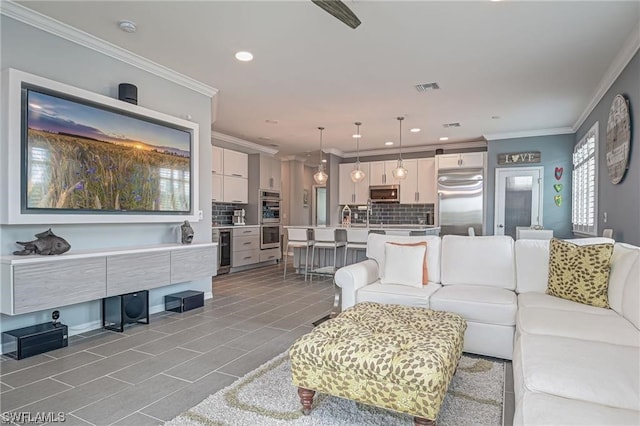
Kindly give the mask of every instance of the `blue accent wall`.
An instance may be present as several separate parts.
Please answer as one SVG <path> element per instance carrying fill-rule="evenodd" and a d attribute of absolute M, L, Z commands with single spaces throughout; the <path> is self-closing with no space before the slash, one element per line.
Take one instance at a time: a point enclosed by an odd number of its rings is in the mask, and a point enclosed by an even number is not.
<path fill-rule="evenodd" d="M 487 198 L 486 235 L 494 235 L 495 179 L 496 169 L 500 167 L 523 167 L 544 166 L 543 189 L 543 228 L 554 230 L 554 236 L 561 238 L 572 238 L 571 225 L 571 186 L 572 156 L 575 139 L 574 134 L 559 135 L 493 140 L 488 141 L 488 152 L 486 190 L 485 194 Z M 498 166 L 497 161 L 498 154 L 505 153 L 523 152 L 526 151 L 541 151 L 541 162 L 537 164 L 526 164 L 502 166 Z M 560 193 L 563 199 L 562 205 L 558 207 L 553 200 L 556 192 L 552 186 L 557 183 L 561 183 L 563 187 Z M 554 176 L 556 167 L 564 168 L 561 180 L 556 180 Z"/>
<path fill-rule="evenodd" d="M 638 128 L 640 124 L 640 51 L 638 51 L 581 126 L 576 133 L 574 143 L 578 142 L 593 125 L 597 121 L 599 125 L 598 191 L 597 204 L 598 234 L 601 235 L 604 228 L 612 228 L 614 232 L 614 238 L 618 241 L 640 246 L 640 144 Z M 630 102 L 631 128 L 631 143 L 628 168 L 623 181 L 616 185 L 612 184 L 609 179 L 606 163 L 606 131 L 609 112 L 612 101 L 616 94 L 623 94 Z M 607 212 L 607 223 L 604 222 L 604 212 Z"/>

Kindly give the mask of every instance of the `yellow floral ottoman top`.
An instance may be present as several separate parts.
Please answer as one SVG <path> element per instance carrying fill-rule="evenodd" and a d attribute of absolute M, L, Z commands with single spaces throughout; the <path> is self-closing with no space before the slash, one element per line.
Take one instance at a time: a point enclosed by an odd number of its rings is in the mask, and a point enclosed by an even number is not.
<path fill-rule="evenodd" d="M 462 317 L 452 313 L 399 305 L 387 305 L 368 302 L 358 304 L 342 313 L 334 319 L 323 323 L 308 334 L 299 338 L 290 349 L 293 383 L 297 386 L 428 419 L 436 418 L 450 382 L 462 353 L 463 339 L 466 323 Z"/>

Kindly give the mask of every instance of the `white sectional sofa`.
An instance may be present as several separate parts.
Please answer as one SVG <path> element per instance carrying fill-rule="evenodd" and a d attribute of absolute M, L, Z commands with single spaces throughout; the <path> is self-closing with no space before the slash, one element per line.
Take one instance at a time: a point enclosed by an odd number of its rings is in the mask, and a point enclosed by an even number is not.
<path fill-rule="evenodd" d="M 515 244 L 518 300 L 518 306 L 513 364 L 516 405 L 514 425 L 640 425 L 640 248 L 616 242 L 611 262 L 608 293 L 609 309 L 594 307 L 546 295 L 549 253 L 548 242 L 535 240 L 518 240 Z M 578 244 L 598 243 L 603 239 L 572 240 Z"/>
<path fill-rule="evenodd" d="M 514 424 L 543 425 L 591 424 L 624 425 L 640 425 L 640 248 L 620 243 L 614 245 L 608 291 L 610 309 L 589 306 L 545 294 L 548 278 L 549 242 L 540 240 L 519 240 L 515 242 L 509 237 L 472 237 L 450 236 L 401 237 L 370 234 L 367 246 L 367 260 L 338 270 L 334 279 L 341 289 L 343 310 L 361 301 L 403 304 L 456 312 L 467 320 L 464 351 L 513 360 L 516 406 Z M 382 284 L 380 280 L 384 265 L 385 242 L 403 242 L 426 241 L 429 284 L 419 288 L 402 285 Z M 608 238 L 570 240 L 579 245 L 614 241 Z"/>

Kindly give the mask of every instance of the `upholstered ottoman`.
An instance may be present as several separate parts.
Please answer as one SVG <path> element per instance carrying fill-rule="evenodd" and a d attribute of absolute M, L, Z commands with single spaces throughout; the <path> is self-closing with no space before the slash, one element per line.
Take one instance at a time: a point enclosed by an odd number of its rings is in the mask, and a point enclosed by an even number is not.
<path fill-rule="evenodd" d="M 358 304 L 348 309 L 332 320 L 325 322 L 297 340 L 289 351 L 294 385 L 299 387 L 298 391 L 305 415 L 310 413 L 313 397 L 316 391 L 403 413 L 413 415 L 416 426 L 434 424 L 448 387 L 462 353 L 463 341 L 466 324 L 463 318 L 456 314 L 400 305 L 387 305 L 368 302 Z"/>

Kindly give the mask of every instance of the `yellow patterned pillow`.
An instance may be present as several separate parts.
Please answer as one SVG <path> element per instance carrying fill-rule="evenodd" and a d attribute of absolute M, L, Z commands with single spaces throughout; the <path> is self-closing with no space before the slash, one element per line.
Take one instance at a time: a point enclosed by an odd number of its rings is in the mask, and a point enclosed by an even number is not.
<path fill-rule="evenodd" d="M 608 286 L 610 267 L 610 259 L 613 252 L 613 244 L 607 243 L 588 245 L 578 245 L 565 241 L 553 238 L 550 242 L 549 275 L 546 294 L 581 303 L 598 307 L 609 308 L 608 299 Z"/>

